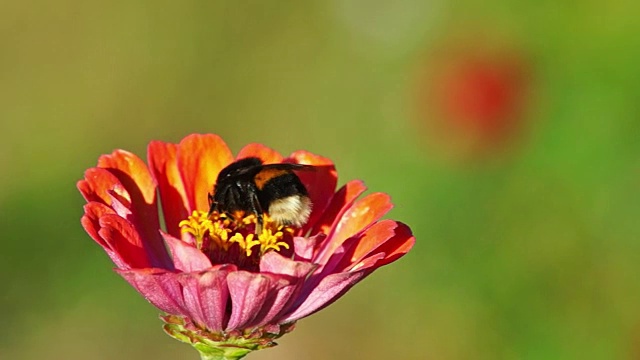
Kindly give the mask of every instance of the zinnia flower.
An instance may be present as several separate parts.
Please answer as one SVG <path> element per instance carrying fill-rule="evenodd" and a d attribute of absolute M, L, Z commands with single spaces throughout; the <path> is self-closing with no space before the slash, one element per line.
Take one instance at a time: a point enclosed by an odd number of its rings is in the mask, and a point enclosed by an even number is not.
<path fill-rule="evenodd" d="M 262 232 L 254 235 L 256 216 L 250 215 L 239 221 L 231 221 L 218 213 L 209 214 L 208 198 L 220 170 L 234 161 L 233 155 L 222 139 L 214 134 L 186 136 L 179 144 L 152 141 L 148 147 L 148 165 L 132 153 L 121 150 L 100 157 L 97 166 L 87 170 L 77 186 L 87 202 L 81 222 L 86 231 L 101 246 L 116 265 L 116 271 L 151 303 L 164 312 L 165 331 L 175 338 L 193 345 L 205 359 L 241 358 L 250 351 L 275 345 L 273 340 L 292 330 L 296 321 L 314 313 L 335 301 L 354 285 L 376 269 L 398 259 L 410 250 L 415 240 L 408 226 L 392 220 L 380 220 L 392 207 L 389 196 L 383 193 L 372 193 L 357 199 L 366 189 L 361 180 L 350 181 L 336 191 L 337 174 L 331 160 L 303 151 L 298 151 L 285 158 L 275 151 L 261 144 L 249 144 L 235 158 L 258 157 L 265 163 L 288 162 L 318 166 L 316 171 L 299 172 L 298 176 L 307 189 L 313 206 L 308 222 L 300 228 L 278 225 L 266 215 Z"/>

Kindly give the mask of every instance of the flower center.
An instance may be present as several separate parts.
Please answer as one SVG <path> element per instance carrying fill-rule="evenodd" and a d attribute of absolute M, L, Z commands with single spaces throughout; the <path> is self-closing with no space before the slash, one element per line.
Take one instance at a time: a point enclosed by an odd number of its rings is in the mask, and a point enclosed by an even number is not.
<path fill-rule="evenodd" d="M 279 225 L 270 219 L 267 215 L 263 215 L 263 225 L 262 230 L 259 234 L 255 234 L 257 217 L 253 214 L 238 220 L 230 218 L 223 214 L 213 213 L 209 216 L 206 212 L 196 210 L 186 219 L 179 223 L 182 233 L 188 233 L 194 235 L 196 247 L 208 256 L 214 264 L 233 263 L 246 270 L 257 270 L 260 257 L 269 251 L 282 251 L 291 249 L 294 231 L 291 227 Z"/>

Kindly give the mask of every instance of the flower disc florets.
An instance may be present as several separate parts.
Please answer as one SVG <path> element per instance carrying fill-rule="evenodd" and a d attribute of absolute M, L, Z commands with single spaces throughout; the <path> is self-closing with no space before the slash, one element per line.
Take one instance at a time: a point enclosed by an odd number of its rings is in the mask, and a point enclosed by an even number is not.
<path fill-rule="evenodd" d="M 216 212 L 209 215 L 203 211 L 194 210 L 188 218 L 179 223 L 182 233 L 191 234 L 194 238 L 196 247 L 211 259 L 212 264 L 222 264 L 229 263 L 237 265 L 241 269 L 252 271 L 259 271 L 259 262 L 261 257 L 269 251 L 283 252 L 292 248 L 293 236 L 295 229 L 288 226 L 279 225 L 270 219 L 267 214 L 263 216 L 264 224 L 260 233 L 256 234 L 257 217 L 253 214 L 237 220 Z"/>

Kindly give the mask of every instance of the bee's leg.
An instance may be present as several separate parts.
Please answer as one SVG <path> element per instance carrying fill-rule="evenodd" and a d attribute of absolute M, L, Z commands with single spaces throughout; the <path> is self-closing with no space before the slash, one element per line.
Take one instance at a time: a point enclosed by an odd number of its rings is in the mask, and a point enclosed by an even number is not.
<path fill-rule="evenodd" d="M 250 202 L 251 210 L 256 216 L 257 220 L 255 230 L 255 234 L 258 235 L 262 233 L 263 225 L 264 221 L 263 216 L 263 211 L 259 201 L 256 193 L 252 193 L 250 198 Z"/>
<path fill-rule="evenodd" d="M 255 234 L 258 235 L 262 233 L 264 218 L 263 220 L 263 215 L 262 213 L 258 213 L 257 216 L 257 221 L 255 230 Z"/>
<path fill-rule="evenodd" d="M 214 198 L 213 194 L 209 193 L 208 194 L 208 199 L 209 209 L 208 216 L 210 216 L 216 209 L 217 204 L 216 203 L 214 200 Z"/>

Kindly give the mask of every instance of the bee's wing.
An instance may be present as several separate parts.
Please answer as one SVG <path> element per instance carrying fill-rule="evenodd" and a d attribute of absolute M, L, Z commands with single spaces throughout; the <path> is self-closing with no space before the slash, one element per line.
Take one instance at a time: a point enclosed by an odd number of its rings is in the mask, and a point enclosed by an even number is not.
<path fill-rule="evenodd" d="M 267 170 L 271 169 L 276 170 L 285 170 L 308 171 L 313 171 L 317 168 L 316 167 L 312 165 L 299 164 L 285 163 L 277 163 L 273 164 L 266 164 L 261 166 L 263 170 Z"/>
<path fill-rule="evenodd" d="M 256 175 L 255 174 L 263 170 L 264 169 L 263 165 L 251 165 L 253 166 L 248 166 L 237 169 L 235 171 L 232 176 Z"/>

